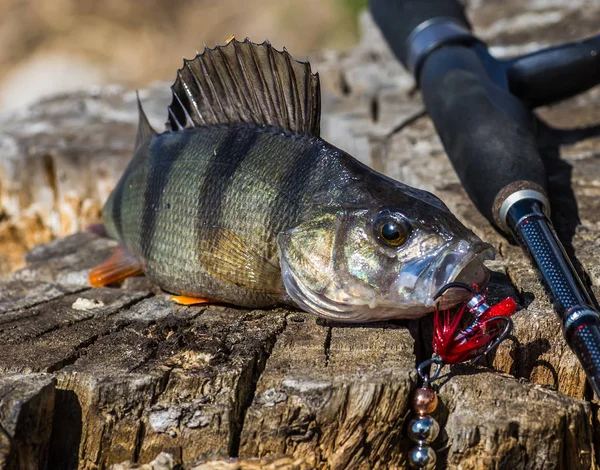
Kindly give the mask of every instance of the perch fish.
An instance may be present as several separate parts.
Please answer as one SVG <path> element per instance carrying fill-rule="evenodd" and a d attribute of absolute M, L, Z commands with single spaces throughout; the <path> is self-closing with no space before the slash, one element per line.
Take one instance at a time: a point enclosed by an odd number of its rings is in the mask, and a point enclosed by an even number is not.
<path fill-rule="evenodd" d="M 318 74 L 312 74 L 309 62 L 295 61 L 286 50 L 278 51 L 267 42 L 260 44 L 232 39 L 227 45 L 207 48 L 192 60 L 185 60 L 174 81 L 165 132 L 158 134 L 152 129 L 138 100 L 140 119 L 133 158 L 105 205 L 103 215 L 106 232 L 122 244 L 113 257 L 90 273 L 90 283 L 97 287 L 143 272 L 181 303 L 222 302 L 250 308 L 283 304 L 292 305 L 324 317 L 346 321 L 370 321 L 419 317 L 434 309 L 433 295 L 448 282 L 461 281 L 479 287 L 487 281 L 488 273 L 482 261 L 493 257 L 493 249 L 460 223 L 438 197 L 403 184 L 373 170 L 320 137 L 320 90 Z M 463 292 L 445 298 L 450 303 L 462 300 Z"/>

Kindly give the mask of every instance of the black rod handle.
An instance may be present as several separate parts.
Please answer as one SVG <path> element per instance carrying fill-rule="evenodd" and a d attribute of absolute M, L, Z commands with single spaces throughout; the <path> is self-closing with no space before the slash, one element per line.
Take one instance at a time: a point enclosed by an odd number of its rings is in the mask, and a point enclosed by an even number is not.
<path fill-rule="evenodd" d="M 600 83 L 600 35 L 583 40 L 553 47 L 535 52 L 512 60 L 507 63 L 507 74 L 511 92 L 521 99 L 531 107 L 541 106 L 574 96 Z"/>
<path fill-rule="evenodd" d="M 420 87 L 426 107 L 454 167 L 469 196 L 483 215 L 498 227 L 508 233 L 502 212 L 503 205 L 507 198 L 517 191 L 528 191 L 532 194 L 538 194 L 541 201 L 546 201 L 546 176 L 544 166 L 538 151 L 530 111 L 514 96 L 491 78 L 484 67 L 481 57 L 485 52 L 482 46 L 467 47 L 458 45 L 442 47 L 430 53 L 424 61 L 419 78 Z"/>
<path fill-rule="evenodd" d="M 371 0 L 369 4 L 371 13 L 377 24 L 386 38 L 396 56 L 407 68 L 412 69 L 408 64 L 409 54 L 409 38 L 418 27 L 422 27 L 432 19 L 447 19 L 468 31 L 472 29 L 465 15 L 464 8 L 460 3 L 454 0 Z"/>

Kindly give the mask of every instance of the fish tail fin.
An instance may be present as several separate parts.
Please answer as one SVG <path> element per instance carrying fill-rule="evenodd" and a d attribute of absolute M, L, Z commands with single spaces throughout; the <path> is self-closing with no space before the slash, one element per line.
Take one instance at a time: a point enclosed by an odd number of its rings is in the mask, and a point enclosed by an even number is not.
<path fill-rule="evenodd" d="M 114 210 L 113 209 L 116 190 L 113 190 L 106 201 L 103 208 L 102 214 L 102 218 L 105 231 L 106 235 L 111 238 L 115 239 L 119 239 L 119 234 L 116 227 L 113 217 Z"/>
<path fill-rule="evenodd" d="M 137 105 L 139 118 L 134 150 L 134 157 L 123 175 L 109 196 L 103 208 L 103 220 L 106 234 L 111 238 L 122 239 L 120 226 L 121 222 L 121 207 L 122 193 L 124 190 L 125 180 L 132 167 L 147 159 L 149 155 L 148 151 L 139 151 L 146 145 L 147 145 L 152 137 L 157 134 L 150 124 L 148 119 L 143 109 L 138 92 L 136 90 Z"/>
<path fill-rule="evenodd" d="M 172 87 L 172 101 L 168 109 L 167 128 L 173 132 L 189 128 L 219 124 L 244 123 L 274 126 L 293 133 L 318 137 L 320 130 L 320 90 L 318 73 L 313 74 L 309 63 L 295 60 L 286 50 L 278 51 L 267 41 L 257 44 L 247 39 L 242 42 L 232 38 L 225 46 L 217 46 L 213 49 L 207 48 L 192 60 L 185 60 Z"/>

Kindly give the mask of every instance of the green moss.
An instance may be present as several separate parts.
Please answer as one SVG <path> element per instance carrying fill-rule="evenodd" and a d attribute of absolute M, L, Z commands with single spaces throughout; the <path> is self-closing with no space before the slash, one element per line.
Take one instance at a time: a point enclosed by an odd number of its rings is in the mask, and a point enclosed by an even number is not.
<path fill-rule="evenodd" d="M 346 10 L 353 15 L 356 16 L 364 9 L 368 6 L 368 0 L 340 0 L 341 3 Z"/>

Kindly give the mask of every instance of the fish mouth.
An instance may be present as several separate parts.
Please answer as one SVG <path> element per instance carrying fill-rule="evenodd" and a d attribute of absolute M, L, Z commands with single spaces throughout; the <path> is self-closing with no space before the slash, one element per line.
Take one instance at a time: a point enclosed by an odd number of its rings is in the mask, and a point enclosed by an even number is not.
<path fill-rule="evenodd" d="M 435 302 L 434 297 L 444 286 L 451 282 L 460 282 L 468 285 L 478 292 L 489 281 L 490 273 L 483 261 L 494 259 L 495 250 L 491 245 L 481 241 L 474 244 L 468 244 L 461 241 L 430 267 L 424 278 L 429 278 L 429 287 L 424 288 L 426 298 L 424 303 L 429 306 L 434 306 Z M 471 297 L 470 293 L 461 289 L 450 289 L 438 302 L 439 308 L 448 308 Z"/>

